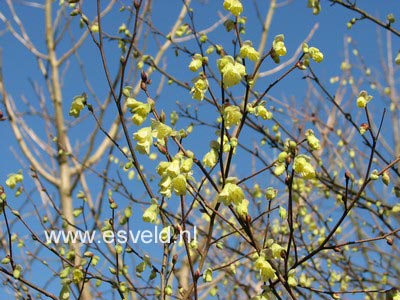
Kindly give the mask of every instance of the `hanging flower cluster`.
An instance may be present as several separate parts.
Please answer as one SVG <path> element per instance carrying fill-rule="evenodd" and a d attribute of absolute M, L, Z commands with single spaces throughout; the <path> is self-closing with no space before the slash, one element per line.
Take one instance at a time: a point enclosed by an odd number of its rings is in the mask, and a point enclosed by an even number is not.
<path fill-rule="evenodd" d="M 158 220 L 157 219 L 159 213 L 159 209 L 158 204 L 156 199 L 152 199 L 152 203 L 145 211 L 142 216 L 143 221 L 150 223 L 154 223 Z"/>
<path fill-rule="evenodd" d="M 216 131 L 216 136 L 217 134 L 218 138 L 219 139 L 211 141 L 210 146 L 210 151 L 205 154 L 202 161 L 205 166 L 210 168 L 214 167 L 218 160 L 220 148 L 221 139 L 220 136 L 220 131 Z M 223 140 L 222 151 L 225 152 L 229 152 L 233 147 L 233 154 L 235 154 L 238 140 L 232 136 L 229 140 L 226 135 L 224 135 Z"/>
<path fill-rule="evenodd" d="M 243 58 L 247 58 L 251 60 L 252 61 L 257 61 L 260 59 L 260 55 L 258 51 L 252 46 L 252 42 L 250 41 L 245 41 L 240 49 L 240 57 Z"/>
<path fill-rule="evenodd" d="M 243 7 L 242 3 L 238 0 L 225 0 L 223 4 L 223 7 L 228 11 L 232 13 L 233 15 L 238 16 L 243 12 Z"/>
<path fill-rule="evenodd" d="M 227 206 L 231 205 L 232 204 L 236 205 L 240 205 L 241 203 L 244 199 L 244 193 L 242 189 L 237 185 L 234 182 L 236 178 L 229 178 L 228 182 L 226 183 L 224 187 L 219 194 L 218 199 L 221 202 Z"/>
<path fill-rule="evenodd" d="M 357 106 L 360 108 L 365 108 L 368 103 L 372 100 L 373 96 L 369 95 L 368 94 L 365 90 L 361 90 L 357 98 Z"/>
<path fill-rule="evenodd" d="M 18 183 L 23 181 L 23 176 L 21 172 L 18 173 L 14 174 L 12 174 L 8 175 L 8 178 L 5 183 L 9 188 L 14 189 Z"/>
<path fill-rule="evenodd" d="M 278 34 L 280 35 L 275 36 L 272 46 L 272 50 L 271 57 L 274 61 L 275 63 L 279 63 L 280 62 L 280 58 L 281 56 L 285 56 L 287 52 L 284 42 L 284 35 L 282 34 Z"/>
<path fill-rule="evenodd" d="M 153 138 L 156 138 L 158 143 L 163 146 L 165 143 L 165 139 L 171 136 L 177 134 L 172 128 L 165 124 L 159 121 L 153 120 L 152 119 L 152 123 L 151 127 L 145 127 L 141 129 L 134 133 L 133 138 L 136 142 L 137 141 L 135 149 L 140 153 L 149 155 L 151 146 L 153 143 Z"/>
<path fill-rule="evenodd" d="M 322 62 L 324 57 L 322 52 L 317 48 L 313 47 L 309 47 L 307 43 L 305 43 L 303 44 L 303 48 L 304 56 L 303 63 L 305 67 L 308 67 L 310 63 L 310 58 L 314 61 L 318 63 Z"/>
<path fill-rule="evenodd" d="M 195 72 L 199 70 L 203 65 L 208 63 L 208 58 L 206 57 L 204 57 L 200 54 L 196 53 L 193 57 L 191 62 L 189 65 L 189 69 L 193 72 Z"/>
<path fill-rule="evenodd" d="M 136 125 L 141 125 L 146 119 L 151 110 L 152 106 L 152 101 L 148 101 L 148 103 L 143 103 L 133 98 L 129 97 L 127 99 L 127 106 L 132 114 L 132 122 Z"/>
<path fill-rule="evenodd" d="M 172 160 L 171 162 L 166 161 L 160 162 L 156 169 L 157 173 L 162 177 L 159 183 L 160 190 L 160 194 L 170 199 L 173 191 L 175 195 L 182 196 L 186 194 L 187 188 L 187 181 L 192 179 L 192 173 L 193 159 L 184 157 L 180 151 Z"/>
<path fill-rule="evenodd" d="M 308 8 L 312 8 L 313 9 L 313 13 L 314 15 L 318 15 L 320 13 L 321 9 L 320 0 L 308 0 L 307 8 L 308 6 Z"/>
<path fill-rule="evenodd" d="M 209 85 L 208 81 L 204 75 L 205 74 L 200 74 L 200 75 L 192 80 L 193 84 L 194 84 L 190 92 L 192 94 L 192 98 L 196 100 L 202 101 L 204 98 L 204 96 L 208 89 Z"/>
<path fill-rule="evenodd" d="M 250 114 L 261 117 L 264 120 L 268 120 L 272 119 L 273 115 L 273 113 L 268 110 L 267 109 L 265 106 L 265 102 L 261 102 L 256 106 L 254 108 L 253 104 L 249 103 L 247 106 L 247 110 Z"/>
<path fill-rule="evenodd" d="M 84 108 L 87 103 L 87 97 L 86 93 L 83 93 L 83 94 L 76 96 L 73 99 L 69 113 L 69 115 L 76 118 L 79 117 L 80 113 Z"/>
<path fill-rule="evenodd" d="M 276 276 L 275 271 L 264 255 L 260 255 L 256 260 L 254 266 L 256 270 L 259 270 L 259 273 L 262 281 L 263 281 L 273 280 L 278 277 Z"/>
<path fill-rule="evenodd" d="M 296 156 L 293 163 L 293 170 L 297 173 L 301 175 L 304 179 L 311 179 L 315 178 L 316 175 L 314 167 L 312 166 L 310 162 L 311 160 L 308 156 L 304 155 L 300 155 Z"/>
<path fill-rule="evenodd" d="M 307 142 L 311 149 L 314 150 L 320 150 L 321 148 L 319 140 L 315 136 L 313 130 L 309 129 L 308 129 L 305 134 L 306 136 Z"/>
<path fill-rule="evenodd" d="M 209 167 L 211 168 L 215 166 L 218 160 L 218 151 L 217 149 L 211 148 L 211 150 L 204 155 L 202 162 L 204 166 Z"/>
<path fill-rule="evenodd" d="M 223 114 L 223 118 L 225 123 L 225 127 L 228 129 L 234 125 L 238 125 L 240 122 L 242 118 L 242 114 L 239 107 L 234 105 L 227 105 L 224 107 Z"/>
<path fill-rule="evenodd" d="M 135 149 L 140 153 L 149 155 L 150 153 L 150 148 L 153 143 L 153 138 L 152 131 L 151 127 L 144 127 L 134 133 L 133 137 L 136 142 L 137 140 L 137 143 Z"/>
<path fill-rule="evenodd" d="M 286 159 L 289 155 L 285 150 L 278 155 L 277 163 L 276 161 L 275 165 L 274 174 L 277 176 L 279 176 L 283 174 L 286 169 L 286 162 L 285 164 Z"/>
<path fill-rule="evenodd" d="M 217 60 L 217 64 L 218 68 L 221 73 L 223 77 L 223 83 L 225 87 L 230 87 L 236 85 L 241 81 L 242 77 L 246 75 L 246 73 L 245 66 L 238 62 L 236 62 L 232 56 L 227 55 Z"/>

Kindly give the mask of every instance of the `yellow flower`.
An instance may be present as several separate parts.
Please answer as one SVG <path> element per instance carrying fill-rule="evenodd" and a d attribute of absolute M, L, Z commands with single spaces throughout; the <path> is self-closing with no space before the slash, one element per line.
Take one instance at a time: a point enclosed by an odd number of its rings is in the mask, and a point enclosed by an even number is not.
<path fill-rule="evenodd" d="M 274 174 L 277 176 L 279 176 L 283 174 L 286 168 L 285 164 L 283 163 L 277 162 L 279 163 L 275 164 Z"/>
<path fill-rule="evenodd" d="M 154 223 L 156 222 L 159 211 L 158 205 L 156 203 L 152 203 L 145 211 L 142 217 L 143 221 L 146 222 L 150 223 Z"/>
<path fill-rule="evenodd" d="M 395 63 L 396 65 L 400 65 L 400 50 L 397 54 L 396 58 L 395 59 Z"/>
<path fill-rule="evenodd" d="M 164 139 L 170 136 L 172 132 L 172 128 L 165 124 L 159 121 L 153 120 L 152 121 L 152 126 L 151 126 L 153 130 L 152 131 L 153 136 L 154 136 L 158 139 Z"/>
<path fill-rule="evenodd" d="M 233 203 L 233 204 L 238 205 L 243 201 L 244 197 L 244 193 L 242 189 L 234 183 L 228 183 L 230 182 L 226 183 L 224 187 L 220 193 L 218 197 L 218 201 L 222 202 L 226 205 L 228 206 Z"/>
<path fill-rule="evenodd" d="M 297 173 L 298 173 L 305 179 L 310 179 L 315 178 L 315 171 L 313 167 L 310 163 L 310 159 L 308 156 L 304 155 L 299 155 L 295 157 L 293 165 L 293 170 Z"/>
<path fill-rule="evenodd" d="M 203 57 L 199 54 L 195 54 L 190 64 L 189 65 L 189 69 L 194 72 L 195 72 L 201 68 L 203 64 Z"/>
<path fill-rule="evenodd" d="M 151 127 L 145 127 L 134 133 L 134 138 L 137 142 L 135 149 L 137 149 L 141 154 L 145 154 L 149 155 L 150 151 L 150 148 L 153 142 L 152 132 Z"/>
<path fill-rule="evenodd" d="M 84 277 L 83 271 L 82 270 L 78 268 L 74 268 L 73 272 L 72 273 L 72 279 L 73 283 L 77 284 L 78 283 L 82 282 L 82 281 Z"/>
<path fill-rule="evenodd" d="M 284 254 L 285 254 L 285 249 L 283 247 L 276 243 L 273 243 L 270 247 L 272 254 L 274 258 L 282 259 Z"/>
<path fill-rule="evenodd" d="M 185 176 L 181 174 L 176 177 L 172 179 L 172 181 L 171 185 L 173 190 L 175 194 L 180 196 L 186 194 L 187 186 L 187 182 Z"/>
<path fill-rule="evenodd" d="M 223 57 L 217 61 L 217 65 L 220 72 L 222 73 L 223 77 L 223 82 L 226 87 L 234 86 L 240 82 L 242 77 L 247 74 L 244 65 L 241 64 L 237 62 L 235 62 L 232 56 L 227 55 Z"/>
<path fill-rule="evenodd" d="M 233 15 L 238 16 L 242 13 L 243 9 L 243 7 L 242 3 L 238 0 L 225 0 L 223 4 L 224 8 L 233 14 Z"/>
<path fill-rule="evenodd" d="M 313 59 L 315 62 L 320 63 L 323 59 L 323 54 L 319 49 L 314 47 L 310 47 L 309 49 L 308 47 L 308 52 L 312 60 Z"/>
<path fill-rule="evenodd" d="M 182 159 L 180 169 L 181 172 L 185 173 L 189 173 L 191 171 L 193 164 L 193 160 L 192 158 L 188 158 L 186 159 Z"/>
<path fill-rule="evenodd" d="M 320 0 L 308 0 L 308 2 L 307 7 L 309 8 L 313 8 L 313 14 L 316 15 L 320 13 L 321 9 Z"/>
<path fill-rule="evenodd" d="M 272 112 L 268 111 L 263 105 L 259 105 L 255 108 L 255 112 L 256 116 L 260 116 L 261 118 L 265 120 L 269 120 L 272 119 L 273 115 Z"/>
<path fill-rule="evenodd" d="M 209 268 L 205 270 L 203 274 L 203 278 L 204 282 L 211 282 L 212 280 L 212 270 L 213 269 Z"/>
<path fill-rule="evenodd" d="M 278 193 L 278 190 L 273 188 L 274 187 L 268 187 L 266 191 L 266 195 L 265 195 L 268 200 L 272 200 L 276 198 Z"/>
<path fill-rule="evenodd" d="M 12 174 L 8 175 L 8 178 L 5 183 L 9 188 L 14 189 L 16 187 L 17 183 L 22 182 L 23 178 L 23 175 L 20 173 L 16 173 L 18 174 Z"/>
<path fill-rule="evenodd" d="M 223 82 L 226 87 L 230 87 L 236 85 L 241 82 L 242 76 L 246 75 L 245 67 L 241 64 L 236 62 L 233 64 L 228 64 L 224 67 L 222 72 L 223 76 Z"/>
<path fill-rule="evenodd" d="M 165 161 L 161 161 L 156 168 L 156 170 L 159 175 L 163 175 L 170 164 L 170 162 Z"/>
<path fill-rule="evenodd" d="M 207 79 L 203 76 L 199 76 L 195 78 L 194 79 L 193 81 L 194 85 L 190 92 L 192 94 L 192 98 L 197 100 L 202 101 L 206 92 L 208 89 L 209 85 Z"/>
<path fill-rule="evenodd" d="M 132 122 L 136 125 L 141 125 L 146 119 L 148 115 L 151 110 L 151 105 L 148 103 L 143 103 L 134 99 L 135 98 L 128 97 L 127 100 L 127 107 L 131 110 L 129 111 L 133 114 L 132 118 Z"/>
<path fill-rule="evenodd" d="M 306 137 L 308 144 L 312 150 L 320 150 L 321 148 L 318 138 L 315 137 L 314 132 L 310 129 L 306 131 Z"/>
<path fill-rule="evenodd" d="M 81 94 L 83 95 L 75 96 L 73 99 L 69 113 L 69 115 L 75 117 L 75 118 L 79 117 L 80 113 L 84 108 L 86 104 L 87 98 L 87 97 L 86 93 Z"/>
<path fill-rule="evenodd" d="M 284 35 L 282 34 L 278 34 L 280 35 L 275 36 L 272 47 L 273 47 L 274 52 L 279 56 L 285 56 L 287 52 L 284 42 Z"/>
<path fill-rule="evenodd" d="M 168 174 L 170 176 L 175 177 L 179 175 L 180 173 L 180 164 L 178 159 L 173 159 L 173 160 L 170 164 L 166 170 L 166 174 Z"/>
<path fill-rule="evenodd" d="M 275 271 L 270 264 L 265 258 L 264 256 L 259 256 L 255 263 L 255 269 L 260 271 L 261 280 L 263 281 L 267 281 L 276 277 L 275 272 Z"/>
<path fill-rule="evenodd" d="M 236 211 L 238 214 L 240 216 L 244 218 L 245 217 L 248 215 L 248 209 L 249 201 L 247 199 L 243 199 L 239 204 L 235 206 Z"/>
<path fill-rule="evenodd" d="M 214 167 L 218 160 L 218 154 L 217 150 L 213 149 L 210 150 L 210 151 L 205 154 L 202 161 L 204 165 L 211 168 Z"/>
<path fill-rule="evenodd" d="M 230 105 L 224 107 L 223 116 L 225 123 L 225 127 L 229 129 L 232 125 L 238 125 L 240 122 L 242 118 L 242 114 L 239 107 L 238 106 Z"/>
<path fill-rule="evenodd" d="M 360 108 L 365 108 L 367 104 L 368 103 L 370 102 L 373 97 L 373 96 L 368 95 L 368 93 L 364 90 L 362 90 L 359 94 L 359 95 L 357 99 L 357 106 Z"/>
<path fill-rule="evenodd" d="M 240 57 L 245 58 L 247 57 L 248 58 L 253 61 L 255 61 L 259 60 L 260 56 L 259 52 L 255 50 L 256 49 L 252 47 L 252 43 L 249 41 L 245 41 L 243 44 L 243 45 L 240 50 Z"/>
<path fill-rule="evenodd" d="M 170 176 L 166 175 L 163 175 L 159 183 L 160 191 L 159 189 L 160 194 L 168 198 L 170 198 L 172 194 L 171 187 L 172 180 Z"/>
<path fill-rule="evenodd" d="M 222 74 L 223 72 L 224 67 L 228 65 L 229 64 L 234 64 L 235 62 L 234 58 L 233 57 L 229 55 L 226 55 L 221 58 L 217 60 L 217 65 L 218 69 Z"/>

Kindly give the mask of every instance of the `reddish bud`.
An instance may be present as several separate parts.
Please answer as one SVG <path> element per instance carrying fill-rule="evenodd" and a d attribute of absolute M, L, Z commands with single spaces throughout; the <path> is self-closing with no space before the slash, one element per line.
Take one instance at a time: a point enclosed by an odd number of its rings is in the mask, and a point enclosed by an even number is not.
<path fill-rule="evenodd" d="M 147 87 L 146 83 L 142 81 L 140 85 L 140 87 L 143 91 L 147 91 Z"/>
<path fill-rule="evenodd" d="M 141 79 L 143 82 L 147 82 L 148 78 L 146 73 L 143 69 L 142 71 L 141 74 Z"/>
<path fill-rule="evenodd" d="M 366 131 L 367 131 L 371 128 L 370 127 L 367 123 L 362 123 L 360 127 L 362 129 Z"/>
<path fill-rule="evenodd" d="M 179 255 L 175 254 L 172 259 L 172 263 L 175 264 L 176 264 L 176 263 L 178 260 L 178 256 Z"/>
<path fill-rule="evenodd" d="M 196 281 L 200 276 L 200 274 L 201 274 L 199 269 L 197 269 L 194 275 Z"/>

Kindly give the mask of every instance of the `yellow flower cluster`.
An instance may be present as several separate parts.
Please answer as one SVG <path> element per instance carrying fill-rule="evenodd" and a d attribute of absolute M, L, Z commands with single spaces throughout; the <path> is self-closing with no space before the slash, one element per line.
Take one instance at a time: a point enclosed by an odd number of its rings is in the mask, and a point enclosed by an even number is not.
<path fill-rule="evenodd" d="M 309 47 L 308 44 L 304 43 L 303 46 L 304 57 L 303 62 L 304 66 L 309 66 L 310 62 L 310 58 L 316 62 L 318 63 L 322 62 L 324 57 L 322 52 L 317 48 L 313 47 Z"/>
<path fill-rule="evenodd" d="M 265 120 L 269 120 L 272 119 L 273 115 L 272 112 L 268 111 L 263 105 L 258 105 L 255 109 L 255 115 L 260 117 Z"/>
<path fill-rule="evenodd" d="M 193 72 L 195 72 L 199 70 L 203 65 L 204 64 L 208 62 L 208 58 L 196 53 L 193 57 L 191 62 L 189 65 L 189 69 Z"/>
<path fill-rule="evenodd" d="M 218 160 L 218 150 L 213 148 L 211 148 L 211 150 L 205 154 L 202 161 L 205 166 L 211 168 L 215 166 Z"/>
<path fill-rule="evenodd" d="M 127 107 L 131 110 L 129 111 L 133 114 L 132 118 L 132 122 L 136 125 L 141 125 L 146 119 L 151 110 L 151 103 L 143 103 L 133 98 L 129 97 L 127 99 Z"/>
<path fill-rule="evenodd" d="M 152 131 L 151 127 L 144 127 L 134 133 L 133 137 L 136 142 L 137 140 L 137 144 L 135 148 L 139 153 L 149 155 L 150 153 L 150 148 L 153 143 L 153 138 Z"/>
<path fill-rule="evenodd" d="M 227 182 L 221 192 L 219 193 L 218 200 L 227 206 L 232 205 L 230 204 L 240 205 L 241 203 L 244 199 L 244 193 L 242 189 L 237 185 L 236 184 L 231 182 Z"/>
<path fill-rule="evenodd" d="M 197 100 L 202 101 L 204 98 L 204 96 L 208 89 L 209 85 L 208 81 L 205 77 L 204 75 L 200 74 L 200 75 L 192 80 L 192 81 L 194 85 L 191 89 L 190 93 L 192 94 L 192 98 Z"/>
<path fill-rule="evenodd" d="M 286 165 L 285 163 L 286 159 L 289 155 L 285 150 L 278 155 L 277 163 L 276 161 L 275 165 L 274 174 L 277 176 L 279 176 L 283 174 L 286 169 Z"/>
<path fill-rule="evenodd" d="M 311 149 L 314 150 L 320 150 L 321 148 L 319 140 L 315 136 L 313 130 L 309 129 L 308 129 L 305 134 L 306 136 L 307 142 Z"/>
<path fill-rule="evenodd" d="M 256 61 L 260 59 L 260 55 L 258 51 L 252 46 L 252 42 L 250 41 L 245 41 L 242 46 L 240 50 L 240 57 L 243 58 L 248 58 L 252 61 Z"/>
<path fill-rule="evenodd" d="M 8 175 L 8 178 L 5 183 L 9 188 L 14 189 L 16 187 L 17 183 L 22 182 L 23 178 L 23 177 L 22 173 L 18 173 L 16 174 L 12 174 Z"/>
<path fill-rule="evenodd" d="M 185 158 L 182 153 L 178 153 L 171 162 L 166 161 L 160 162 L 156 169 L 157 173 L 162 177 L 159 183 L 160 190 L 160 194 L 168 198 L 172 197 L 172 192 L 179 196 L 185 195 L 187 190 L 187 180 L 192 178 L 192 174 L 193 158 Z"/>
<path fill-rule="evenodd" d="M 365 108 L 368 103 L 372 100 L 373 96 L 368 95 L 368 94 L 365 90 L 361 90 L 357 98 L 357 106 L 360 108 Z"/>
<path fill-rule="evenodd" d="M 205 166 L 210 168 L 214 167 L 218 160 L 219 153 L 221 141 L 220 135 L 220 131 L 217 131 L 216 134 L 219 138 L 216 140 L 211 141 L 210 146 L 211 147 L 210 151 L 205 154 L 202 161 Z M 229 152 L 233 147 L 233 154 L 235 154 L 237 143 L 237 139 L 233 137 L 230 138 L 230 141 L 226 135 L 224 135 L 223 140 L 222 152 Z"/>
<path fill-rule="evenodd" d="M 143 221 L 150 223 L 155 223 L 157 219 L 157 217 L 159 213 L 159 209 L 157 201 L 154 199 L 152 199 L 152 204 L 147 208 L 142 216 Z"/>
<path fill-rule="evenodd" d="M 172 128 L 165 124 L 159 121 L 153 120 L 152 119 L 152 123 L 151 127 L 146 127 L 142 128 L 136 132 L 133 136 L 134 140 L 137 141 L 135 149 L 140 153 L 150 155 L 150 148 L 153 143 L 153 138 L 157 138 L 159 143 L 164 146 L 165 142 L 165 139 L 172 135 L 176 134 L 176 132 L 172 130 Z"/>
<path fill-rule="evenodd" d="M 87 98 L 86 92 L 82 94 L 77 96 L 76 95 L 73 99 L 69 113 L 69 115 L 75 117 L 75 118 L 79 117 L 80 113 L 84 108 L 86 104 Z"/>
<path fill-rule="evenodd" d="M 242 114 L 239 107 L 234 105 L 228 105 L 224 107 L 223 113 L 223 117 L 225 124 L 225 126 L 228 130 L 231 126 L 235 125 L 238 125 L 240 122 L 242 118 Z"/>
<path fill-rule="evenodd" d="M 284 35 L 282 34 L 278 34 L 280 35 L 275 36 L 272 46 L 272 50 L 271 56 L 275 63 L 279 63 L 280 62 L 280 58 L 281 56 L 285 56 L 287 52 L 284 42 Z"/>
<path fill-rule="evenodd" d="M 243 12 L 243 7 L 242 3 L 238 0 L 225 0 L 223 4 L 223 7 L 228 11 L 232 13 L 233 15 L 238 16 Z"/>
<path fill-rule="evenodd" d="M 236 85 L 241 81 L 242 77 L 246 75 L 246 73 L 245 66 L 238 62 L 236 62 L 232 56 L 226 55 L 217 61 L 217 66 L 223 77 L 223 83 L 225 87 L 230 87 Z"/>
<path fill-rule="evenodd" d="M 293 165 L 293 170 L 297 173 L 301 175 L 304 179 L 311 179 L 315 178 L 316 175 L 314 167 L 311 165 L 310 160 L 311 160 L 308 156 L 304 155 L 299 155 L 295 157 Z"/>
<path fill-rule="evenodd" d="M 264 102 L 261 102 L 261 103 L 254 107 L 254 104 L 250 103 L 247 106 L 247 112 L 253 115 L 258 116 L 265 120 L 269 120 L 272 119 L 273 115 L 273 113 L 267 110 Z"/>
<path fill-rule="evenodd" d="M 308 6 L 308 8 L 312 8 L 313 10 L 313 14 L 316 15 L 320 13 L 321 9 L 320 0 L 308 0 L 307 8 Z"/>
<path fill-rule="evenodd" d="M 272 280 L 276 278 L 275 270 L 273 269 L 271 265 L 267 260 L 264 255 L 260 255 L 255 262 L 255 266 L 254 264 L 256 270 L 259 270 L 260 276 L 262 281 L 267 281 L 271 279 Z"/>

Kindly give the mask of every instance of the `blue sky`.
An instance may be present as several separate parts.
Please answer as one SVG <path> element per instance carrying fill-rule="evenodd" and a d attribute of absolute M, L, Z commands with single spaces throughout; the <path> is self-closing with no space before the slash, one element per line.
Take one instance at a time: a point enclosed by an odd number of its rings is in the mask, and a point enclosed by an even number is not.
<path fill-rule="evenodd" d="M 386 44 L 386 32 L 367 21 L 360 21 L 350 31 L 346 27 L 346 23 L 357 14 L 335 6 L 331 7 L 327 1 L 322 1 L 322 13 L 314 17 L 311 10 L 306 7 L 306 1 L 294 0 L 289 5 L 278 8 L 274 16 L 268 40 L 268 46 L 272 43 L 273 36 L 284 33 L 288 59 L 318 22 L 319 27 L 308 44 L 319 48 L 324 54 L 324 62 L 313 67 L 333 93 L 336 87 L 328 85 L 330 77 L 341 75 L 340 65 L 344 58 L 344 50 L 345 37 L 351 36 L 372 70 L 380 71 L 379 40 Z M 20 97 L 25 97 L 29 103 L 37 108 L 37 98 L 33 90 L 32 81 L 43 86 L 43 78 L 40 77 L 36 62 L 32 55 L 8 33 L 4 31 L 4 24 L 0 24 L 0 47 L 2 51 L 2 66 L 4 79 L 7 91 L 13 98 L 20 113 L 27 110 Z M 0 122 L 1 147 L 0 152 L 0 179 L 3 183 L 9 174 L 23 168 L 19 164 L 20 154 L 8 122 Z M 81 57 L 88 68 L 90 81 L 100 99 L 104 98 L 108 90 L 98 53 L 89 39 L 82 49 Z M 32 40 L 39 50 L 45 51 L 43 32 L 43 14 L 40 8 L 27 8 L 16 4 L 16 10 Z M 198 30 L 206 29 L 219 19 L 219 14 L 226 15 L 222 7 L 222 1 L 205 0 L 192 2 L 195 15 L 195 23 Z M 65 113 L 68 121 L 74 121 L 67 116 L 72 97 L 86 91 L 75 61 L 71 61 L 61 69 L 65 71 L 63 92 Z M 152 20 L 155 26 L 164 33 L 170 29 L 179 12 L 181 1 L 169 0 L 155 0 Z M 301 80 L 303 73 L 295 72 L 271 91 L 271 95 L 278 98 L 294 97 L 299 108 L 303 106 L 302 100 L 307 88 L 305 81 Z M 191 59 L 188 55 L 181 54 L 176 58 L 172 48 L 168 53 L 164 62 L 173 75 L 189 83 L 194 75 L 186 69 Z M 186 104 L 193 101 L 187 91 L 166 85 L 164 93 L 157 102 L 167 113 L 175 109 L 175 100 Z M 398 0 L 377 1 L 373 0 L 359 1 L 359 6 L 383 21 L 387 14 L 398 10 Z M 257 46 L 260 33 L 260 24 L 254 9 L 254 1 L 242 1 L 245 5 L 244 15 L 248 18 L 247 29 L 243 39 L 250 39 Z M 93 121 L 89 118 L 71 131 L 76 141 L 84 141 L 93 128 Z M 209 34 L 209 39 L 223 43 L 227 52 L 232 51 L 230 40 L 234 37 L 225 34 L 222 27 Z M 113 12 L 104 21 L 109 31 L 115 33 L 120 24 L 119 12 Z M 111 71 L 115 71 L 119 56 L 114 44 L 108 44 L 108 59 Z M 190 145 L 202 156 L 206 150 L 201 148 L 206 142 L 203 138 L 191 138 Z M 47 138 L 36 115 L 29 119 L 29 126 L 39 132 L 40 137 Z M 93 15 L 94 1 L 85 1 L 84 9 L 89 17 Z M 258 1 L 261 15 L 265 16 L 269 1 Z M 155 74 L 153 84 L 148 88 L 155 95 L 160 77 Z M 400 49 L 400 40 L 392 37 L 393 55 Z M 147 54 L 154 55 L 159 51 L 156 44 L 150 42 Z M 72 22 L 71 30 L 79 36 L 81 32 L 77 19 Z M 117 111 L 112 106 L 105 121 L 111 121 Z M 0 11 L 9 18 L 9 12 L 3 1 L 0 5 Z M 204 106 L 200 108 L 200 114 L 206 116 L 209 111 Z M 24 173 L 29 183 L 29 168 L 24 168 Z M 196 49 L 193 42 L 183 44 L 192 49 Z M 268 62 L 264 71 L 276 66 L 272 63 Z M 267 86 L 275 77 L 271 77 L 263 80 Z M 210 60 L 210 64 L 215 64 L 215 54 Z M 68 44 L 62 44 L 61 54 Z M 32 189 L 33 184 L 25 183 Z M 1 103 L 0 108 L 5 111 L 4 107 Z M 46 98 L 47 93 L 42 86 Z M 140 101 L 146 98 L 142 95 Z M 201 135 L 203 129 L 198 129 Z M 122 4 L 130 1 L 124 0 Z"/>

